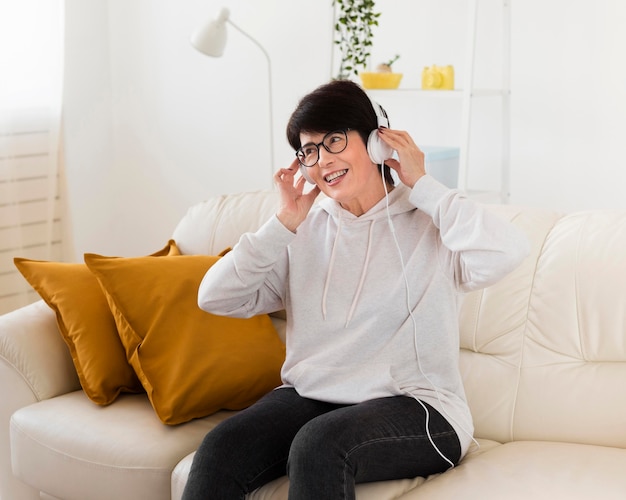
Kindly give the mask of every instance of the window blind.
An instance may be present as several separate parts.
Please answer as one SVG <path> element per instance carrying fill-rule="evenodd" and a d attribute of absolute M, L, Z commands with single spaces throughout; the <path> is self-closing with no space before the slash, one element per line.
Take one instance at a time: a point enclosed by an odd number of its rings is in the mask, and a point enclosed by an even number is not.
<path fill-rule="evenodd" d="M 58 112 L 53 112 L 46 108 L 0 110 L 0 314 L 10 311 L 39 299 L 38 295 L 23 278 L 12 263 L 15 256 L 33 259 L 58 261 L 62 259 L 61 199 L 59 195 L 58 160 Z"/>

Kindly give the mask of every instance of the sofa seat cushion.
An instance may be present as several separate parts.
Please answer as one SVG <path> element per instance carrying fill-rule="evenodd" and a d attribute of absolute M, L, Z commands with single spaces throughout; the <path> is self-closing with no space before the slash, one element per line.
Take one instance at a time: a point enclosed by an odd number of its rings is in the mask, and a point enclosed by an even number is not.
<path fill-rule="evenodd" d="M 122 394 L 113 405 L 102 407 L 92 404 L 81 390 L 21 408 L 12 416 L 10 427 L 13 471 L 22 481 L 53 496 L 67 500 L 117 500 L 158 499 L 169 500 L 170 496 L 172 470 L 181 459 L 196 449 L 207 432 L 234 412 L 219 412 L 208 417 L 176 426 L 167 426 L 160 422 L 145 394 Z"/>
<path fill-rule="evenodd" d="M 409 500 L 426 498 L 430 500 L 448 500 L 454 498 L 466 498 L 488 500 L 566 499 L 570 500 L 587 499 L 617 500 L 626 498 L 626 475 L 623 470 L 626 459 L 626 449 L 556 442 L 519 441 L 503 444 L 464 461 L 454 469 L 428 481 L 415 491 L 398 497 L 403 500 Z"/>
<path fill-rule="evenodd" d="M 391 500 L 405 497 L 404 495 L 416 489 L 422 491 L 417 487 L 424 483 L 429 482 L 441 474 L 435 474 L 427 478 L 419 477 L 408 479 L 373 482 L 356 485 L 356 500 Z M 247 500 L 288 500 L 289 481 L 287 477 L 283 476 L 259 488 L 247 496 Z M 190 454 L 179 462 L 172 474 L 172 491 L 171 500 L 181 500 L 183 492 L 195 453 Z M 463 462 L 469 461 L 495 447 L 501 446 L 499 442 L 479 439 L 480 448 L 472 448 L 468 454 L 464 457 Z"/>
<path fill-rule="evenodd" d="M 427 480 L 422 477 L 399 480 L 375 482 L 357 485 L 356 490 L 357 500 L 389 500 L 398 498 L 404 493 L 411 490 Z M 283 476 L 259 488 L 247 496 L 247 500 L 287 500 L 288 496 L 289 482 L 287 477 Z M 181 500 L 183 492 L 195 453 L 189 455 L 179 462 L 172 475 L 172 500 Z"/>

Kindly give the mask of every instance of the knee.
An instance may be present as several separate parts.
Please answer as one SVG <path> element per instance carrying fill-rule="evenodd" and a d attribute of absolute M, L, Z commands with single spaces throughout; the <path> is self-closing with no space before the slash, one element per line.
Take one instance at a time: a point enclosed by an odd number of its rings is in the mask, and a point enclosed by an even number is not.
<path fill-rule="evenodd" d="M 237 451 L 237 446 L 234 446 L 236 435 L 226 422 L 223 422 L 208 433 L 204 438 L 197 450 L 193 462 L 193 468 L 204 472 L 217 470 L 222 465 L 229 464 L 231 455 Z"/>
<path fill-rule="evenodd" d="M 339 440 L 329 427 L 316 420 L 312 420 L 303 426 L 296 435 L 290 447 L 288 462 L 288 470 L 291 474 L 294 470 L 309 471 L 314 469 L 317 464 L 328 463 L 330 460 L 338 458 L 343 459 Z"/>

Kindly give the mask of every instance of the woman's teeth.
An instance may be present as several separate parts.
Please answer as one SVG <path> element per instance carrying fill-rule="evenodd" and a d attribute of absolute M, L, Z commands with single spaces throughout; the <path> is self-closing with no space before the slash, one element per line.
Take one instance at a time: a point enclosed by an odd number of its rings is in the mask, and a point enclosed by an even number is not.
<path fill-rule="evenodd" d="M 330 174 L 324 178 L 326 182 L 331 182 L 336 179 L 346 174 L 347 173 L 347 169 L 343 169 L 345 170 L 335 172 L 331 174 Z"/>

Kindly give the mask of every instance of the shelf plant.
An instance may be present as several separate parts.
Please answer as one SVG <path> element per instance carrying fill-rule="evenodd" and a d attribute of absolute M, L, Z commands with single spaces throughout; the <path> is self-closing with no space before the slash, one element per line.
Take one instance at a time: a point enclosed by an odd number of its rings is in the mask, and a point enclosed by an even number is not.
<path fill-rule="evenodd" d="M 376 70 L 376 71 L 386 73 L 390 73 L 393 71 L 392 68 L 392 64 L 400 58 L 399 54 L 396 55 L 391 59 L 384 63 L 377 65 Z"/>
<path fill-rule="evenodd" d="M 358 76 L 360 70 L 366 68 L 371 48 L 373 44 L 373 27 L 378 25 L 378 19 L 382 13 L 375 11 L 375 0 L 333 0 L 333 5 L 336 9 L 336 16 L 334 28 L 335 35 L 334 44 L 338 46 L 341 56 L 340 65 L 336 79 L 347 79 L 353 76 Z"/>

